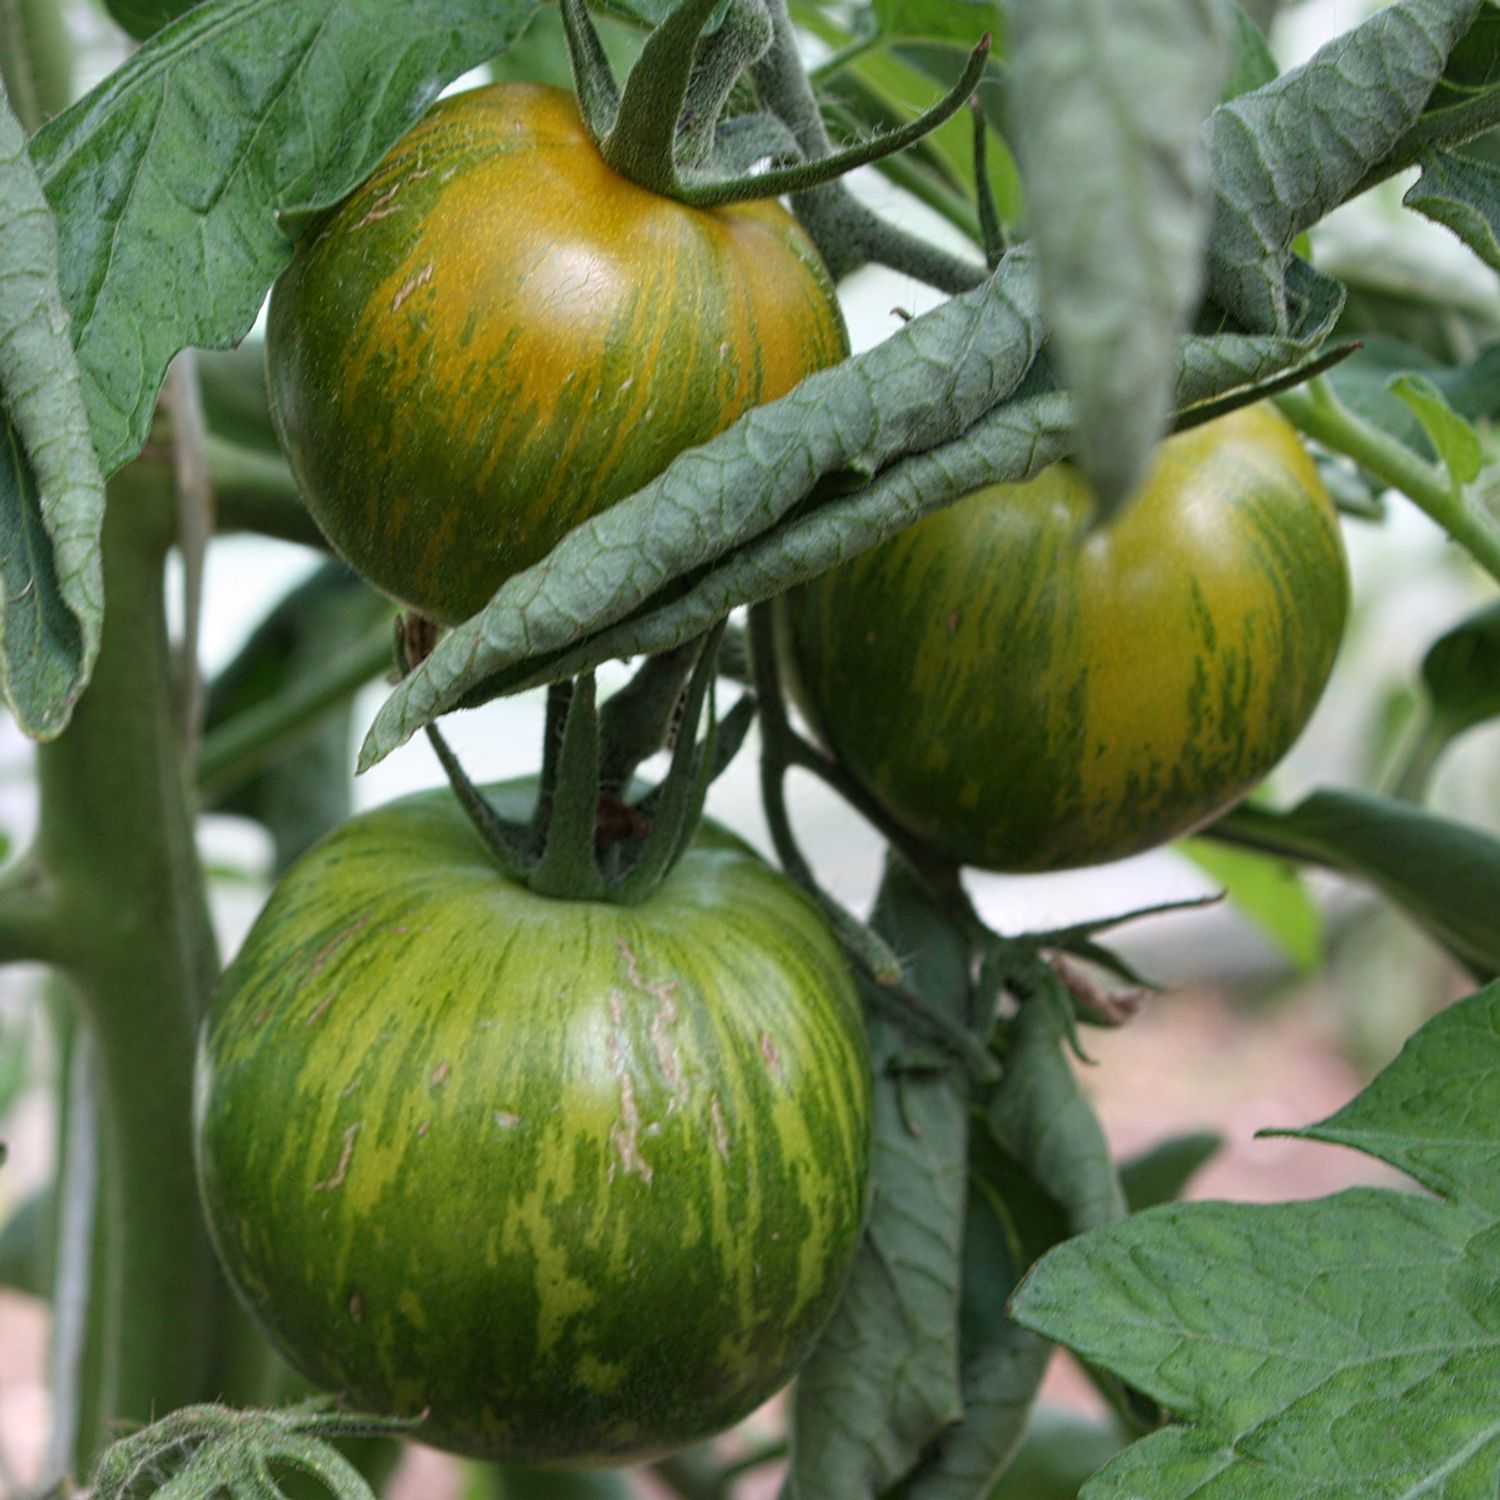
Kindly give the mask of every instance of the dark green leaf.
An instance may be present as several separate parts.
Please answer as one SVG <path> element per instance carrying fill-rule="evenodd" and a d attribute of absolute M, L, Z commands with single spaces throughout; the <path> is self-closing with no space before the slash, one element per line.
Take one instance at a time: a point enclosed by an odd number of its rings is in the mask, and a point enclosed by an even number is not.
<path fill-rule="evenodd" d="M 1127 1439 L 1118 1426 L 1097 1421 L 1054 1406 L 1041 1406 L 1035 1411 L 1024 1442 L 999 1485 L 992 1491 L 987 1500 L 1076 1500 L 1082 1484 L 1125 1446 Z"/>
<path fill-rule="evenodd" d="M 1196 1173 L 1224 1147 L 1223 1136 L 1211 1131 L 1200 1131 L 1172 1137 L 1122 1163 L 1119 1174 L 1130 1212 L 1134 1213 L 1176 1200 Z"/>
<path fill-rule="evenodd" d="M 1224 890 L 1231 905 L 1270 939 L 1303 974 L 1316 970 L 1322 958 L 1324 929 L 1320 910 L 1310 895 L 1297 869 L 1286 861 L 1200 839 L 1188 839 L 1177 847 Z"/>
<path fill-rule="evenodd" d="M 1421 178 L 1406 192 L 1403 203 L 1450 229 L 1493 270 L 1500 270 L 1500 167 L 1453 152 L 1434 152 L 1423 157 Z"/>
<path fill-rule="evenodd" d="M 1315 793 L 1290 811 L 1278 814 L 1258 807 L 1241 806 L 1207 832 L 1279 854 L 1328 865 L 1369 881 L 1481 979 L 1500 973 L 1500 928 L 1494 917 L 1500 906 L 1500 840 L 1480 829 L 1435 815 L 1413 805 L 1353 791 L 1327 790 Z"/>
<path fill-rule="evenodd" d="M 1140 484 L 1171 409 L 1178 340 L 1197 304 L 1210 201 L 1201 126 L 1220 94 L 1228 53 L 1224 12 L 1216 0 L 1114 0 L 1104 24 L 1092 0 L 1051 0 L 1015 8 L 1010 90 L 1012 136 L 1021 168 L 1031 234 L 1038 251 L 1043 300 L 1061 380 L 1072 392 L 1076 410 L 1076 457 L 1098 494 L 1099 520 L 1104 522 Z"/>
<path fill-rule="evenodd" d="M 195 357 L 206 421 L 211 432 L 246 449 L 280 455 L 281 451 L 270 413 L 264 340 L 251 337 L 230 351 L 202 351 Z"/>
<path fill-rule="evenodd" d="M 1479 0 L 1397 0 L 1355 29 L 1328 43 L 1305 65 L 1218 107 L 1205 127 L 1217 195 L 1209 261 L 1209 287 L 1214 299 L 1250 329 L 1283 330 L 1296 321 L 1294 294 L 1282 277 L 1295 238 L 1349 196 L 1375 168 L 1386 160 L 1418 118 L 1442 71 L 1444 62 L 1479 10 Z"/>
<path fill-rule="evenodd" d="M 1421 673 L 1434 713 L 1448 738 L 1500 714 L 1500 604 L 1488 604 L 1437 639 L 1428 649 L 1422 661 Z"/>
<path fill-rule="evenodd" d="M 1084 1487 L 1084 1500 L 1184 1500 L 1211 1495 L 1247 1500 L 1349 1500 L 1425 1496 L 1438 1500 L 1493 1494 L 1500 1485 L 1500 1431 L 1492 1404 L 1500 1367 L 1495 1291 L 1500 1265 L 1500 988 L 1491 987 L 1434 1018 L 1367 1092 L 1331 1119 L 1298 1134 L 1361 1149 L 1414 1174 L 1440 1200 L 1387 1190 L 1357 1190 L 1316 1202 L 1266 1206 L 1202 1204 L 1158 1208 L 1061 1246 L 1036 1267 L 1011 1304 L 1017 1320 L 1135 1382 L 1193 1425 L 1169 1428 L 1135 1445 Z"/>
<path fill-rule="evenodd" d="M 204 728 L 210 732 L 285 695 L 305 675 L 384 622 L 388 630 L 392 606 L 340 564 L 328 564 L 290 592 L 262 621 L 236 656 L 209 687 Z M 312 723 L 303 737 L 284 746 L 281 754 L 262 770 L 213 804 L 216 809 L 249 817 L 263 824 L 273 838 L 276 870 L 281 871 L 318 838 L 349 815 L 352 802 L 352 693 Z"/>
<path fill-rule="evenodd" d="M 965 1071 L 946 1060 L 918 1061 L 909 1037 L 874 1010 L 869 1018 L 875 1075 L 876 1139 L 873 1198 L 869 1221 L 840 1304 L 795 1387 L 792 1414 L 792 1459 L 787 1494 L 800 1500 L 862 1500 L 887 1488 L 909 1470 L 932 1438 L 961 1415 L 958 1319 L 966 1189 L 968 1090 Z M 969 993 L 967 945 L 931 904 L 914 878 L 894 863 L 888 871 L 871 925 L 898 951 L 914 955 L 908 985 L 930 1006 L 965 1022 Z"/>
<path fill-rule="evenodd" d="M 540 0 L 204 0 L 33 138 L 32 155 L 59 224 L 63 291 L 84 376 L 84 398 L 101 464 L 109 473 L 140 449 L 167 364 L 182 347 L 223 348 L 243 337 L 291 249 L 276 213 L 306 214 L 335 201 L 357 184 L 449 80 L 499 51 L 522 29 Z"/>
<path fill-rule="evenodd" d="M 28 155 L 25 137 L 0 88 L 0 334 L 0 689 L 25 733 L 46 740 L 62 732 L 89 677 L 98 648 L 103 606 L 99 545 L 104 503 L 103 482 L 92 443 L 82 381 L 59 288 L 59 246 L 52 218 Z"/>
<path fill-rule="evenodd" d="M 55 1189 L 50 1184 L 21 1200 L 0 1224 L 0 1286 L 34 1297 L 45 1298 L 50 1295 L 53 1279 L 53 1233 L 56 1216 Z"/>
<path fill-rule="evenodd" d="M 138 40 L 144 40 L 192 7 L 198 0 L 105 0 L 106 7 L 113 18 L 125 31 Z"/>

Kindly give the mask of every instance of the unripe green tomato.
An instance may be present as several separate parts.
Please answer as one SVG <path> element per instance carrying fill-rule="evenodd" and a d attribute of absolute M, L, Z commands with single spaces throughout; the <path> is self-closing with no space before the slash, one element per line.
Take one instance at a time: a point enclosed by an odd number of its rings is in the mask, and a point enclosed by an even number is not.
<path fill-rule="evenodd" d="M 441 100 L 350 197 L 310 228 L 272 294 L 267 337 L 273 411 L 282 442 L 310 509 L 334 548 L 367 579 L 397 599 L 449 624 L 478 611 L 506 578 L 541 559 L 568 530 L 646 484 L 676 456 L 845 354 L 848 344 L 833 288 L 811 243 L 793 217 L 773 200 L 698 210 L 640 188 L 610 170 L 586 134 L 571 96 L 551 88 L 510 82 Z"/>
<path fill-rule="evenodd" d="M 1045 871 L 1121 859 L 1191 830 L 1249 791 L 1291 747 L 1321 695 L 1338 647 L 1348 605 L 1347 565 L 1334 506 L 1296 432 L 1272 407 L 1249 407 L 1166 440 L 1144 489 L 1115 522 L 1092 531 L 1093 495 L 1074 466 L 1056 464 L 1028 483 L 983 488 L 794 592 L 779 603 L 778 622 L 794 697 L 820 737 L 902 829 L 953 860 L 999 871 Z"/>
<path fill-rule="evenodd" d="M 461 1452 L 528 1464 L 624 1464 L 703 1439 L 741 1418 L 790 1379 L 834 1306 L 859 1236 L 868 1195 L 872 1127 L 870 1064 L 857 994 L 841 951 L 813 903 L 731 836 L 707 827 L 659 889 L 635 907 L 542 898 L 504 876 L 448 790 L 398 801 L 346 823 L 307 854 L 281 880 L 217 991 L 202 1035 L 196 1093 L 198 1169 L 208 1224 L 231 1282 L 277 1346 L 303 1375 L 367 1411 L 425 1417 L 415 1436 Z M 520 791 L 491 789 L 512 813 Z"/>

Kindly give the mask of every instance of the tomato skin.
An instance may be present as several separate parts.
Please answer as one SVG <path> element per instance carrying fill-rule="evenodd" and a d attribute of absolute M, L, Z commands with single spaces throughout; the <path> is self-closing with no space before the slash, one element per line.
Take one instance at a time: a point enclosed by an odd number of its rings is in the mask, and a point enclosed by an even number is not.
<path fill-rule="evenodd" d="M 699 1440 L 739 1419 L 791 1377 L 836 1300 L 866 1210 L 872 1130 L 869 1061 L 858 1001 L 844 959 L 813 904 L 735 840 L 710 828 L 657 892 L 636 908 L 545 899 L 504 878 L 447 790 L 406 799 L 350 821 L 304 857 L 279 884 L 217 992 L 202 1038 L 197 1084 L 199 1174 L 209 1225 L 233 1285 L 282 1351 L 308 1377 L 365 1410 L 427 1416 L 417 1436 L 459 1451 L 525 1463 L 622 1464 Z"/>
<path fill-rule="evenodd" d="M 792 693 L 816 732 L 898 825 L 955 861 L 997 870 L 1046 871 L 1109 861 L 1142 851 L 1194 828 L 1248 791 L 1287 751 L 1317 703 L 1336 653 L 1348 607 L 1347 567 L 1334 507 L 1295 431 L 1272 408 L 1245 408 L 1168 440 L 1142 493 L 1115 524 L 1086 535 L 1093 501 L 1077 469 L 1056 464 L 1028 483 L 983 488 L 787 596 L 777 611 Z"/>
<path fill-rule="evenodd" d="M 796 219 L 774 201 L 697 210 L 644 190 L 613 173 L 590 142 L 571 97 L 555 89 L 511 82 L 440 100 L 358 190 L 309 230 L 273 292 L 267 327 L 272 405 L 282 443 L 313 515 L 336 550 L 377 587 L 448 624 L 477 612 L 506 577 L 540 560 L 566 531 L 649 482 L 676 456 L 848 352 L 833 286 Z"/>

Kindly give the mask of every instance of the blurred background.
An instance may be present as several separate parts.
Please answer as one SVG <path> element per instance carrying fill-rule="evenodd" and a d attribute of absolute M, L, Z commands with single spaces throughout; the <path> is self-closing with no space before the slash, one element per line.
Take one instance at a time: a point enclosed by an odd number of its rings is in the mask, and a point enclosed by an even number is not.
<path fill-rule="evenodd" d="M 1367 893 L 1331 877 L 1305 877 L 1259 902 L 1231 902 L 1144 919 L 1121 933 L 1116 947 L 1161 987 L 1124 1028 L 1085 1034 L 1092 1064 L 1078 1064 L 1118 1156 L 1127 1157 L 1186 1131 L 1216 1131 L 1224 1145 L 1192 1181 L 1188 1195 L 1262 1201 L 1317 1196 L 1390 1175 L 1358 1154 L 1255 1133 L 1317 1120 L 1344 1104 L 1430 1013 L 1471 986 L 1429 941 Z M 1418 662 L 1428 642 L 1491 595 L 1488 584 L 1421 514 L 1395 497 L 1381 521 L 1347 520 L 1356 605 L 1344 651 L 1319 712 L 1267 790 L 1283 806 L 1319 784 L 1382 786 L 1414 718 Z M 1212 895 L 1220 885 L 1189 853 L 1175 846 L 1101 869 L 1043 877 L 971 877 L 971 890 L 985 917 L 1003 932 L 1044 929 L 1153 904 Z M 1337 213 L 1315 236 L 1315 259 L 1333 269 L 1355 262 L 1397 300 L 1405 286 L 1444 284 L 1500 325 L 1496 280 L 1442 231 L 1399 210 L 1400 180 Z M 55 1073 L 35 1000 L 39 976 L 22 969 L 0 971 L 0 1135 L 9 1152 L 0 1180 L 0 1224 L 53 1174 Z M 0 1290 L 0 1497 L 23 1495 L 39 1470 L 48 1428 L 46 1309 L 39 1300 Z M 208 676 L 228 662 L 267 607 L 318 565 L 316 555 L 291 545 L 235 536 L 215 543 L 208 558 L 200 651 Z M 795 822 L 827 888 L 857 910 L 869 900 L 879 869 L 879 840 L 817 783 L 793 780 Z M 225 956 L 232 953 L 265 896 L 273 854 L 267 834 L 249 820 L 208 816 L 201 831 Z M 536 768 L 541 698 L 529 694 L 448 719 L 444 729 L 475 780 L 501 779 Z M 1430 798 L 1434 806 L 1483 827 L 1500 828 L 1500 727 L 1472 732 L 1443 763 Z M 841 288 L 855 348 L 869 347 L 939 295 L 892 272 L 868 270 Z M 1278 11 L 1270 35 L 1278 61 L 1289 67 L 1375 7 L 1360 0 L 1303 0 Z M 8 721 L 0 725 L 0 836 L 12 851 L 26 846 L 35 818 L 30 749 Z M 356 806 L 367 807 L 444 779 L 425 741 L 413 741 L 355 783 Z M 713 790 L 709 810 L 764 849 L 753 742 Z M 119 34 L 91 0 L 73 0 L 68 15 L 85 63 L 84 87 L 109 71 L 123 54 Z M 463 1475 L 450 1459 L 414 1448 L 391 1493 L 412 1500 L 463 1494 Z M 961 249 L 956 230 L 871 171 L 852 184 L 886 213 Z M 1059 1360 L 1044 1392 L 1046 1402 L 1081 1413 L 1099 1408 L 1091 1386 Z M 776 1436 L 774 1408 L 727 1441 L 732 1450 Z M 742 1500 L 776 1493 L 773 1465 L 741 1481 Z M 372 685 L 356 706 L 356 731 L 369 723 L 384 690 Z"/>

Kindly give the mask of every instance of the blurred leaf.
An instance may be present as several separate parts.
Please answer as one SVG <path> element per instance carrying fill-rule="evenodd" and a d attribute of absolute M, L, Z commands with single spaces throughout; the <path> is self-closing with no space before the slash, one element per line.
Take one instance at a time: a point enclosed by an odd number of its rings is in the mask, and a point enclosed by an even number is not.
<path fill-rule="evenodd" d="M 1421 674 L 1435 712 L 1451 736 L 1500 714 L 1500 603 L 1490 603 L 1439 637 L 1428 649 L 1421 664 Z"/>
<path fill-rule="evenodd" d="M 1171 1137 L 1120 1164 L 1119 1175 L 1130 1212 L 1136 1213 L 1180 1198 L 1188 1183 L 1225 1145 L 1225 1137 L 1213 1131 L 1199 1131 Z"/>
<path fill-rule="evenodd" d="M 200 351 L 195 359 L 206 421 L 211 432 L 250 450 L 280 455 L 281 451 L 270 411 L 264 340 L 251 336 L 229 351 Z"/>
<path fill-rule="evenodd" d="M 1399 377 L 1392 382 L 1391 389 L 1417 416 L 1456 486 L 1468 485 L 1478 476 L 1483 458 L 1478 436 L 1469 424 L 1452 409 L 1434 384 L 1420 376 L 1408 375 Z"/>
<path fill-rule="evenodd" d="M 1136 1382 L 1191 1425 L 1172 1426 L 1135 1444 L 1084 1487 L 1084 1500 L 1186 1500 L 1211 1494 L 1249 1500 L 1364 1500 L 1368 1497 L 1490 1495 L 1500 1486 L 1500 1444 L 1493 1403 L 1500 1367 L 1495 1301 L 1500 1255 L 1500 991 L 1492 987 L 1443 1012 L 1420 1031 L 1370 1089 L 1332 1118 L 1297 1134 L 1360 1149 L 1410 1173 L 1439 1198 L 1386 1190 L 1356 1190 L 1314 1202 L 1259 1206 L 1210 1203 L 1159 1207 L 1060 1246 L 1032 1272 L 1011 1304 L 1017 1320 Z"/>
<path fill-rule="evenodd" d="M 389 629 L 393 607 L 342 564 L 326 564 L 287 594 L 254 630 L 242 649 L 209 686 L 204 727 L 207 735 L 294 692 L 298 684 L 375 629 Z M 282 747 L 282 753 L 253 777 L 214 801 L 212 808 L 249 817 L 263 824 L 272 835 L 279 872 L 315 841 L 350 814 L 352 803 L 352 689 L 311 723 L 300 739 Z"/>
<path fill-rule="evenodd" d="M 1279 75 L 1279 67 L 1262 31 L 1236 0 L 1223 0 L 1223 8 L 1227 13 L 1230 38 L 1228 73 L 1221 91 L 1221 100 L 1232 99 L 1270 82 Z"/>
<path fill-rule="evenodd" d="M 32 1052 L 32 1027 L 25 1016 L 7 1021 L 0 1017 L 0 1122 L 2 1122 L 29 1080 Z"/>
<path fill-rule="evenodd" d="M 23 1199 L 0 1224 L 0 1287 L 38 1298 L 48 1298 L 53 1282 L 53 1235 L 56 1213 L 54 1185 L 48 1184 Z"/>
<path fill-rule="evenodd" d="M 1222 91 L 1228 52 L 1223 10 L 1215 0 L 1054 0 L 1015 9 L 1010 81 L 1011 126 L 1039 262 L 1044 305 L 1061 378 L 1072 394 L 1077 414 L 1075 457 L 1097 493 L 1101 524 L 1140 484 L 1171 409 L 1178 340 L 1197 304 L 1211 201 L 1200 127 Z"/>
<path fill-rule="evenodd" d="M 1471 826 L 1449 820 L 1410 804 L 1354 791 L 1319 790 L 1288 812 L 1278 813 L 1254 805 L 1240 805 L 1204 832 L 1286 857 L 1324 864 L 1370 882 L 1480 979 L 1500 973 L 1500 928 L 1494 917 L 1500 906 L 1500 839 Z"/>
<path fill-rule="evenodd" d="M 1407 191 L 1402 203 L 1450 229 L 1493 270 L 1500 270 L 1500 167 L 1453 152 L 1434 152 L 1423 157 L 1421 178 Z"/>
<path fill-rule="evenodd" d="M 104 0 L 105 7 L 117 24 L 136 40 L 143 41 L 190 8 L 198 0 Z"/>
<path fill-rule="evenodd" d="M 1231 905 L 1276 945 L 1301 973 L 1310 973 L 1320 966 L 1325 932 L 1321 915 L 1297 869 L 1286 861 L 1202 839 L 1189 839 L 1179 842 L 1178 849 L 1225 891 Z"/>
<path fill-rule="evenodd" d="M 888 40 L 928 38 L 958 41 L 971 48 L 987 32 L 994 38 L 1002 34 L 1005 20 L 1003 7 L 997 0 L 873 0 L 873 9 L 881 34 Z"/>
<path fill-rule="evenodd" d="M 875 1085 L 876 1138 L 871 1212 L 841 1302 L 794 1386 L 791 1422 L 792 1455 L 786 1494 L 804 1500 L 863 1500 L 886 1489 L 911 1468 L 929 1442 L 961 1415 L 958 1319 L 964 1234 L 969 1103 L 967 1076 L 949 1060 L 924 1061 L 912 1055 L 910 1038 L 872 1008 L 870 1026 Z M 970 990 L 967 943 L 939 912 L 914 877 L 892 861 L 881 888 L 871 925 L 897 952 L 913 955 L 908 985 L 927 1005 L 962 1023 L 966 1018 Z"/>
<path fill-rule="evenodd" d="M 91 673 L 98 648 L 103 608 L 100 539 L 104 505 L 103 481 L 91 438 L 82 380 L 59 287 L 59 245 L 52 217 L 27 151 L 27 140 L 0 87 L 0 326 L 0 689 L 24 732 L 38 739 L 52 739 L 65 727 Z"/>
<path fill-rule="evenodd" d="M 30 150 L 58 223 L 63 303 L 70 309 L 91 430 L 102 468 L 109 474 L 140 450 L 168 362 L 183 347 L 220 348 L 236 343 L 249 330 L 268 288 L 292 254 L 277 213 L 306 214 L 335 202 L 360 180 L 451 79 L 503 49 L 524 26 L 540 0 L 206 0 L 154 37 L 80 101 L 41 129 Z"/>
<path fill-rule="evenodd" d="M 1024 1441 L 1001 1481 L 990 1493 L 988 1500 L 1076 1500 L 1082 1484 L 1122 1449 L 1129 1439 L 1117 1424 L 1101 1422 L 1052 1405 L 1041 1405 L 1035 1410 Z"/>

